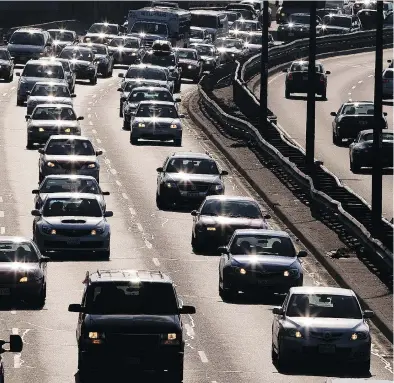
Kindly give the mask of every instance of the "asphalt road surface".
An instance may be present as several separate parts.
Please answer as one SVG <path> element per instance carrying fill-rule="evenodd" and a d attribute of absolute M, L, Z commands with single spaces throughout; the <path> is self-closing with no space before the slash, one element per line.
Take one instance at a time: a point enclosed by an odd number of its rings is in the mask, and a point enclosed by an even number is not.
<path fill-rule="evenodd" d="M 317 95 L 316 112 L 315 158 L 323 161 L 325 166 L 348 186 L 369 203 L 371 203 L 372 178 L 370 170 L 364 168 L 360 174 L 354 174 L 350 171 L 349 152 L 348 147 L 337 147 L 332 142 L 332 120 L 331 111 L 337 112 L 341 104 L 350 99 L 364 101 L 374 99 L 374 68 L 375 56 L 374 52 L 370 52 L 346 56 L 333 57 L 321 60 L 327 70 L 332 71 L 328 78 L 327 101 L 321 101 Z M 269 78 L 268 95 L 268 106 L 278 117 L 278 123 L 298 144 L 305 148 L 306 111 L 307 107 L 306 94 L 292 94 L 292 99 L 285 99 L 285 74 L 281 73 Z M 393 176 L 392 171 L 385 171 L 383 177 L 383 214 L 389 221 L 393 216 Z M 385 100 L 383 110 L 388 113 L 388 121 L 389 129 L 393 129 L 393 105 L 392 100 Z M 385 61 L 393 57 L 393 49 L 384 50 L 384 68 L 388 65 Z M 256 95 L 259 91 L 259 87 L 256 87 Z"/>
<path fill-rule="evenodd" d="M 102 188 L 112 193 L 107 199 L 107 208 L 114 211 L 114 217 L 108 219 L 112 226 L 111 257 L 110 262 L 97 262 L 86 254 L 48 263 L 47 302 L 43 310 L 28 310 L 22 306 L 5 309 L 0 313 L 1 326 L 0 337 L 6 339 L 11 332 L 21 334 L 26 344 L 21 355 L 5 354 L 6 383 L 65 383 L 78 382 L 77 365 L 77 349 L 75 335 L 77 314 L 67 312 L 68 303 L 80 303 L 86 270 L 126 268 L 158 269 L 170 275 L 176 283 L 178 292 L 184 303 L 197 306 L 197 314 L 192 317 L 184 316 L 186 346 L 185 357 L 185 383 L 248 383 L 299 382 L 306 383 L 325 382 L 328 376 L 343 376 L 344 372 L 331 366 L 321 367 L 308 366 L 291 376 L 280 374 L 272 364 L 270 354 L 271 340 L 272 306 L 280 304 L 280 299 L 259 302 L 241 301 L 236 304 L 223 303 L 218 294 L 218 256 L 195 255 L 190 244 L 192 220 L 189 212 L 158 211 L 155 204 L 156 168 L 162 165 L 167 154 L 181 150 L 169 144 L 143 143 L 137 147 L 129 145 L 129 133 L 121 130 L 122 121 L 118 116 L 119 94 L 116 90 L 119 82 L 117 69 L 113 78 L 99 80 L 97 85 L 77 84 L 75 104 L 78 115 L 85 116 L 82 126 L 83 134 L 91 138 L 96 146 L 105 150 L 101 160 L 101 178 Z M 0 234 L 5 235 L 20 235 L 31 237 L 33 197 L 30 191 L 38 185 L 38 154 L 36 150 L 25 150 L 26 136 L 25 108 L 16 106 L 16 81 L 10 84 L 0 83 Z M 231 171 L 227 181 L 227 194 L 249 195 L 250 189 L 229 167 L 220 154 L 198 130 L 186 119 L 182 150 L 202 151 L 209 150 L 222 162 L 222 167 Z M 390 350 L 374 336 L 371 374 L 373 378 L 391 379 Z M 306 270 L 305 284 L 327 284 L 320 269 L 311 257 L 304 262 Z M 131 371 L 128 378 L 105 380 L 109 382 L 146 382 L 134 379 Z M 196 85 L 183 85 L 182 98 L 195 89 Z M 104 371 L 116 370 L 117 366 L 102 366 Z M 335 94 L 332 82 L 329 95 Z"/>

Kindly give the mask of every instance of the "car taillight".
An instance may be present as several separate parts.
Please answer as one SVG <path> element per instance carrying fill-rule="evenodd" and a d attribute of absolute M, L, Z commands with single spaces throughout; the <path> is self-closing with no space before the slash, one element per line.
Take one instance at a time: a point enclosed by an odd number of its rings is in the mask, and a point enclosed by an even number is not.
<path fill-rule="evenodd" d="M 289 73 L 287 78 L 288 80 L 292 80 L 293 78 L 292 74 L 290 73 Z"/>
<path fill-rule="evenodd" d="M 389 81 L 390 80 L 384 79 L 383 78 L 383 83 L 388 83 Z"/>

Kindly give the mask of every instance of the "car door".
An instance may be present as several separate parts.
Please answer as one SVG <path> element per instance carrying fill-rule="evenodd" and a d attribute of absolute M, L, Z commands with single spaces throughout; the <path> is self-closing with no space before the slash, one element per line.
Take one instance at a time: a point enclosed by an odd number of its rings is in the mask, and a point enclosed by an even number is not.
<path fill-rule="evenodd" d="M 79 341 L 82 335 L 82 327 L 86 314 L 86 313 L 79 312 L 77 325 L 76 334 L 77 343 L 79 344 Z M 82 307 L 86 307 L 87 286 L 87 285 L 85 282 L 84 287 L 84 289 L 82 297 L 81 304 Z"/>
<path fill-rule="evenodd" d="M 281 315 L 274 315 L 272 326 L 272 342 L 276 349 L 280 348 L 279 347 L 279 333 L 281 326 L 282 321 L 283 323 L 283 316 Z M 288 303 L 290 298 L 290 294 L 287 294 L 287 295 L 282 305 L 283 312 L 286 313 Z"/>

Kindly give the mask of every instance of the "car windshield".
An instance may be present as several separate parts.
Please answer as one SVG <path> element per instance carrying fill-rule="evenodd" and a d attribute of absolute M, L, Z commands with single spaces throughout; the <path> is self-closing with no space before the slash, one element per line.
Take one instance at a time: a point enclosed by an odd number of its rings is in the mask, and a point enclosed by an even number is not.
<path fill-rule="evenodd" d="M 262 217 L 260 210 L 256 203 L 249 201 L 225 200 L 206 200 L 201 210 L 201 215 L 216 216 L 239 217 L 249 218 L 254 219 L 261 219 Z"/>
<path fill-rule="evenodd" d="M 205 28 L 214 28 L 214 29 L 218 28 L 219 23 L 219 19 L 218 16 L 212 15 L 194 14 L 192 13 L 191 21 L 191 25 L 200 27 Z"/>
<path fill-rule="evenodd" d="M 192 50 L 183 50 L 179 49 L 181 50 L 177 50 L 177 55 L 179 59 L 197 60 L 197 52 Z"/>
<path fill-rule="evenodd" d="M 49 31 L 49 33 L 51 36 L 53 40 L 57 40 L 67 42 L 73 42 L 74 40 L 74 34 L 71 32 L 66 31 L 62 31 L 58 30 L 60 31 Z"/>
<path fill-rule="evenodd" d="M 24 242 L 16 242 L 0 241 L 0 262 L 24 262 L 33 263 L 38 262 L 38 257 L 34 249 L 31 244 Z"/>
<path fill-rule="evenodd" d="M 77 117 L 71 107 L 45 107 L 39 106 L 36 107 L 32 116 L 32 120 L 54 120 L 71 121 L 75 121 Z"/>
<path fill-rule="evenodd" d="M 175 66 L 175 56 L 172 54 L 157 54 L 147 53 L 143 56 L 142 63 L 156 65 L 165 67 L 170 66 Z"/>
<path fill-rule="evenodd" d="M 168 30 L 167 25 L 159 23 L 143 22 L 135 22 L 130 32 L 132 33 L 136 33 L 151 34 L 167 36 L 168 34 Z"/>
<path fill-rule="evenodd" d="M 253 22 L 244 20 L 236 20 L 231 27 L 231 30 L 250 31 L 254 31 L 261 30 L 260 25 L 259 27 L 258 23 Z"/>
<path fill-rule="evenodd" d="M 93 53 L 102 55 L 106 55 L 107 53 L 107 49 L 105 45 L 91 45 L 93 46 L 88 46 L 92 49 Z"/>
<path fill-rule="evenodd" d="M 78 140 L 68 139 L 53 139 L 48 142 L 45 153 L 48 155 L 78 155 L 91 156 L 95 155 L 95 152 L 93 146 L 90 141 L 86 140 Z"/>
<path fill-rule="evenodd" d="M 323 19 L 323 24 L 328 25 L 343 27 L 350 28 L 352 23 L 351 20 L 351 18 L 345 17 L 341 17 L 329 15 L 325 15 Z"/>
<path fill-rule="evenodd" d="M 43 217 L 68 217 L 72 216 L 95 217 L 102 217 L 103 215 L 102 211 L 98 202 L 96 199 L 74 198 L 50 198 L 45 201 L 43 209 Z"/>
<path fill-rule="evenodd" d="M 307 61 L 303 61 L 303 62 L 294 63 L 291 65 L 290 72 L 308 72 L 308 67 L 309 63 Z M 316 64 L 316 73 L 323 73 L 323 69 L 322 65 L 318 64 Z"/>
<path fill-rule="evenodd" d="M 94 24 L 89 28 L 88 33 L 113 34 L 118 34 L 118 27 L 115 25 L 95 24 Z"/>
<path fill-rule="evenodd" d="M 165 72 L 163 70 L 151 68 L 129 68 L 129 69 L 126 74 L 126 78 L 135 78 L 135 79 L 139 78 L 151 80 L 166 81 L 167 79 Z"/>
<path fill-rule="evenodd" d="M 31 77 L 52 78 L 63 79 L 64 77 L 64 72 L 62 66 L 54 65 L 41 65 L 27 64 L 24 69 L 22 75 L 22 76 L 27 77 Z"/>
<path fill-rule="evenodd" d="M 288 19 L 289 23 L 304 24 L 309 25 L 310 23 L 310 16 L 308 15 L 296 15 L 292 14 L 294 15 L 290 15 Z"/>
<path fill-rule="evenodd" d="M 203 39 L 204 37 L 204 30 L 194 29 L 190 29 L 190 37 L 194 38 Z"/>
<path fill-rule="evenodd" d="M 44 37 L 42 33 L 37 33 L 31 32 L 33 33 L 25 32 L 14 32 L 11 38 L 9 43 L 12 44 L 26 45 L 39 46 L 43 46 L 44 44 Z"/>
<path fill-rule="evenodd" d="M 351 105 L 346 105 L 343 107 L 342 114 L 349 115 L 373 115 L 374 113 L 374 105 L 372 104 L 349 104 Z"/>
<path fill-rule="evenodd" d="M 164 118 L 174 118 L 174 119 L 178 118 L 178 115 L 176 110 L 174 106 L 148 105 L 143 105 L 138 108 L 138 109 L 136 113 L 136 117 L 146 117 L 151 118 L 149 117 Z"/>
<path fill-rule="evenodd" d="M 68 86 L 64 85 L 44 85 L 36 84 L 33 88 L 31 92 L 31 96 L 44 96 L 63 97 L 70 97 L 70 94 Z"/>
<path fill-rule="evenodd" d="M 393 133 L 387 133 L 383 132 L 381 133 L 382 137 L 382 140 L 387 141 L 393 141 L 394 139 Z M 373 133 L 367 133 L 362 136 L 362 141 L 373 141 Z"/>
<path fill-rule="evenodd" d="M 7 51 L 3 50 L 0 50 L 0 60 L 7 60 L 8 62 L 9 58 Z"/>
<path fill-rule="evenodd" d="M 257 35 L 252 35 L 247 38 L 247 42 L 250 44 L 262 45 L 262 37 L 263 36 L 255 34 Z"/>
<path fill-rule="evenodd" d="M 81 193 L 100 194 L 100 189 L 98 184 L 95 179 L 78 179 L 69 178 L 55 179 L 47 177 L 43 183 L 40 189 L 40 193 L 65 193 L 72 192 Z"/>
<path fill-rule="evenodd" d="M 138 39 L 133 39 L 129 38 L 127 39 L 119 38 L 115 38 L 113 39 L 112 39 L 109 45 L 109 46 L 114 47 L 136 48 L 140 48 L 139 47 Z"/>
<path fill-rule="evenodd" d="M 150 91 L 134 90 L 129 94 L 128 101 L 133 103 L 137 103 L 141 101 L 166 101 L 173 102 L 173 97 L 169 91 L 164 90 Z"/>
<path fill-rule="evenodd" d="M 213 56 L 214 54 L 214 47 L 212 46 L 196 45 L 192 47 L 197 50 L 198 53 L 202 56 Z"/>
<path fill-rule="evenodd" d="M 145 315 L 177 315 L 179 311 L 177 302 L 172 285 L 168 283 L 134 282 L 117 282 L 95 283 L 89 286 L 87 292 L 86 303 L 87 313 L 98 314 L 117 315 L 122 314 Z"/>
<path fill-rule="evenodd" d="M 94 55 L 92 51 L 90 50 L 86 50 L 71 48 L 73 49 L 63 49 L 59 57 L 62 58 L 74 60 L 88 61 L 91 62 L 93 61 Z"/>
<path fill-rule="evenodd" d="M 238 40 L 227 39 L 225 40 L 216 40 L 215 45 L 216 46 L 222 48 L 231 48 L 242 49 L 243 47 L 243 42 Z"/>
<path fill-rule="evenodd" d="M 237 235 L 233 240 L 231 245 L 230 252 L 235 255 L 268 255 L 292 257 L 296 256 L 294 247 L 290 238 L 272 235 Z"/>
<path fill-rule="evenodd" d="M 169 161 L 165 170 L 165 171 L 171 173 L 177 173 L 200 174 L 204 174 L 219 175 L 219 171 L 215 161 L 207 159 L 180 158 L 174 158 Z"/>
<path fill-rule="evenodd" d="M 286 315 L 289 317 L 301 317 L 324 318 L 362 319 L 362 314 L 355 297 L 330 294 L 292 294 L 288 305 Z"/>

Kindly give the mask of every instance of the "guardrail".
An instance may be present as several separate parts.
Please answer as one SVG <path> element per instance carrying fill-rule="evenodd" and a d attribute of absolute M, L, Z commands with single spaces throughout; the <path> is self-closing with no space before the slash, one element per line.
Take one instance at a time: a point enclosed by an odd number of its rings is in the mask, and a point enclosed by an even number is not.
<path fill-rule="evenodd" d="M 371 208 L 366 202 L 341 183 L 339 179 L 320 164 L 316 162 L 314 180 L 309 176 L 305 163 L 305 152 L 291 141 L 275 124 L 275 116 L 272 114 L 263 131 L 260 127 L 259 114 L 260 105 L 258 100 L 252 92 L 247 88 L 246 83 L 252 77 L 260 71 L 260 56 L 256 55 L 243 62 L 236 65 L 223 67 L 220 72 L 203 77 L 199 84 L 200 99 L 210 116 L 216 119 L 221 125 L 235 136 L 253 143 L 257 148 L 270 156 L 300 187 L 306 191 L 312 202 L 311 207 L 313 214 L 323 215 L 325 211 L 334 217 L 354 239 L 351 244 L 380 266 L 391 273 L 393 266 L 393 226 L 386 220 L 382 218 L 382 234 L 377 238 L 373 238 L 371 234 Z M 375 31 L 365 31 L 344 35 L 336 35 L 317 38 L 317 50 L 319 54 L 373 46 L 375 41 Z M 309 41 L 305 39 L 274 47 L 269 49 L 269 70 L 274 70 L 296 59 L 307 56 L 309 48 Z M 225 71 L 233 72 L 233 98 L 241 113 L 236 117 L 225 112 L 222 107 L 218 105 L 212 92 L 218 79 L 223 77 Z M 392 44 L 393 38 L 391 29 L 384 32 L 384 44 Z"/>

